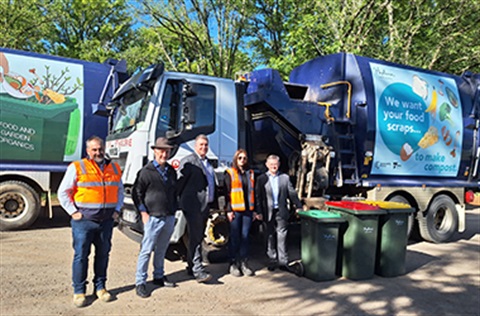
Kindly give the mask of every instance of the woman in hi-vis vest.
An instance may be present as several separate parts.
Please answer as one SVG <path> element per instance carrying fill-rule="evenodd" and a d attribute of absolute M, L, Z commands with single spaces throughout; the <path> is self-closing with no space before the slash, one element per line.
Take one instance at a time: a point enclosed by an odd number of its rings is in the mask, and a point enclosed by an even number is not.
<path fill-rule="evenodd" d="M 254 174 L 253 170 L 249 169 L 247 154 L 244 149 L 238 149 L 234 155 L 232 163 L 232 168 L 227 169 L 225 173 L 226 203 L 227 214 L 230 224 L 230 234 L 229 245 L 230 265 L 229 270 L 230 274 L 238 277 L 244 275 L 253 276 L 254 272 L 247 264 L 249 249 L 249 232 L 253 219 L 262 219 L 254 212 L 255 196 L 254 190 L 255 186 L 254 181 Z"/>

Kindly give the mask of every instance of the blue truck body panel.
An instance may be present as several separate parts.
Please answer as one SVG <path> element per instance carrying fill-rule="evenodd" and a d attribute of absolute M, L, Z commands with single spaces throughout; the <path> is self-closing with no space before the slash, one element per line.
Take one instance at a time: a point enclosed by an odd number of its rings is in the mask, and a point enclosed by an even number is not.
<path fill-rule="evenodd" d="M 480 75 L 467 73 L 458 76 L 401 65 L 346 53 L 339 53 L 314 59 L 294 69 L 287 83 L 283 83 L 277 71 L 270 69 L 257 70 L 250 74 L 245 103 L 247 107 L 267 103 L 277 115 L 283 117 L 291 129 L 301 134 L 323 135 L 327 141 L 332 138 L 330 126 L 347 122 L 351 125 L 359 175 L 363 186 L 374 186 L 378 184 L 394 186 L 416 185 L 443 186 L 447 183 L 452 186 L 478 187 L 479 183 L 478 166 L 478 149 L 480 145 L 478 134 L 478 124 L 480 117 Z"/>

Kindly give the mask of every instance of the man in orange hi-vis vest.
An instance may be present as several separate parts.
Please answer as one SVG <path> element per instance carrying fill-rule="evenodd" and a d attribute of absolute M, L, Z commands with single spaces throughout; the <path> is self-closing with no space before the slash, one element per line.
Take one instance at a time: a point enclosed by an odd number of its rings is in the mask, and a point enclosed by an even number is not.
<path fill-rule="evenodd" d="M 112 297 L 105 287 L 107 276 L 107 269 L 114 221 L 118 216 L 124 198 L 123 185 L 121 179 L 121 170 L 118 164 L 110 161 L 105 155 L 105 148 L 104 141 L 95 135 L 86 140 L 86 152 L 88 157 L 70 164 L 60 185 L 58 192 L 58 198 L 62 207 L 71 215 L 71 220 L 74 254 L 72 269 L 72 278 L 74 291 L 73 302 L 76 307 L 84 307 L 87 303 L 85 294 L 87 281 L 88 261 L 91 245 L 95 245 L 94 279 L 93 277 L 94 292 L 99 300 L 106 302 L 111 301 Z"/>

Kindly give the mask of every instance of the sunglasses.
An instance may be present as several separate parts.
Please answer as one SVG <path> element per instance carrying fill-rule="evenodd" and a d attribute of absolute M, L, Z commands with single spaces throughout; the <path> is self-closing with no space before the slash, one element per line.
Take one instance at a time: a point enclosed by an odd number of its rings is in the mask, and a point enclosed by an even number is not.
<path fill-rule="evenodd" d="M 247 160 L 247 157 L 243 156 L 240 156 L 236 159 L 239 160 Z"/>

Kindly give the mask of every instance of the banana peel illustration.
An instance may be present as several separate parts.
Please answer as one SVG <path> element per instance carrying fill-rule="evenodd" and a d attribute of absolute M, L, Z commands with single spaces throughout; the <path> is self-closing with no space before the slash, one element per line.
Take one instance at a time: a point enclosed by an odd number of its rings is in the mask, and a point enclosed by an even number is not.
<path fill-rule="evenodd" d="M 437 103 L 438 96 L 434 86 L 432 93 L 431 101 L 428 107 L 425 111 L 426 113 L 430 113 L 435 119 L 436 115 Z"/>

